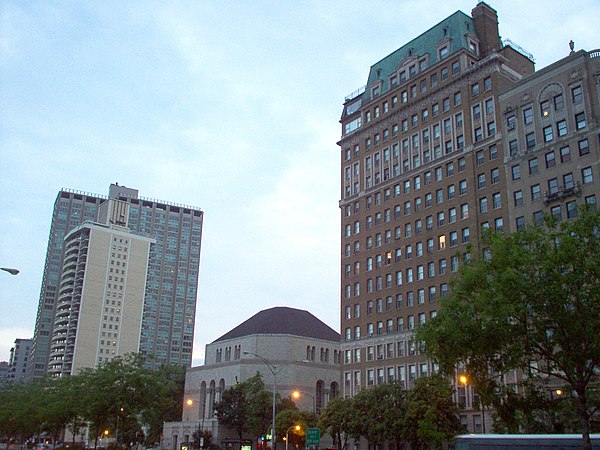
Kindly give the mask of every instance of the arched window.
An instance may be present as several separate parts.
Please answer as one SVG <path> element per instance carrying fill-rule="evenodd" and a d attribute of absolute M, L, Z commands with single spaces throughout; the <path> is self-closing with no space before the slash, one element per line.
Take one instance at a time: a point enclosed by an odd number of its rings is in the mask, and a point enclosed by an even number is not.
<path fill-rule="evenodd" d="M 332 382 L 330 386 L 330 400 L 339 396 L 339 386 L 337 382 Z"/>
<path fill-rule="evenodd" d="M 202 381 L 200 389 L 199 410 L 200 413 L 199 416 L 201 420 L 204 420 L 206 415 L 206 396 L 207 390 L 205 381 Z"/>
<path fill-rule="evenodd" d="M 323 381 L 322 380 L 318 380 L 316 384 L 315 404 L 316 414 L 319 415 L 323 407 L 324 385 Z"/>

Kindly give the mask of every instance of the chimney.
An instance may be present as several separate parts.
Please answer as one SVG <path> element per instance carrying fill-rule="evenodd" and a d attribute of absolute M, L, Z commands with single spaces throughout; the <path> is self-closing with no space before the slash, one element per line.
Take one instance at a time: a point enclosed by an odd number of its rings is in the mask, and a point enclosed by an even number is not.
<path fill-rule="evenodd" d="M 487 56 L 491 53 L 500 50 L 502 46 L 499 35 L 498 20 L 497 12 L 483 1 L 480 1 L 472 11 L 472 17 L 474 21 L 475 31 L 477 37 L 479 41 L 480 56 L 483 58 Z"/>

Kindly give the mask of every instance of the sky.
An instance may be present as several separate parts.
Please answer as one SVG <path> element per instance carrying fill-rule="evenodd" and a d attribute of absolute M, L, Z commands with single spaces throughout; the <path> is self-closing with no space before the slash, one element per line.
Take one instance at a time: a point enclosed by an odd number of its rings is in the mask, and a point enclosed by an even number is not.
<path fill-rule="evenodd" d="M 339 121 L 344 97 L 365 84 L 370 66 L 459 9 L 469 15 L 477 1 L 400 0 L 392 1 L 319 0 L 260 0 L 134 1 L 35 1 L 1 0 L 0 13 L 0 267 L 16 267 L 22 272 L 15 277 L 0 271 L 0 360 L 7 360 L 15 338 L 31 338 L 34 327 L 53 203 L 61 187 L 106 195 L 111 182 L 138 189 L 141 196 L 199 207 L 205 212 L 193 358 L 195 366 L 203 361 L 205 346 L 262 309 L 285 305 L 309 311 L 339 332 L 339 251 Z M 600 0 L 497 0 L 487 2 L 498 11 L 501 34 L 534 55 L 537 70 L 567 55 L 571 38 L 577 50 L 600 49 Z"/>

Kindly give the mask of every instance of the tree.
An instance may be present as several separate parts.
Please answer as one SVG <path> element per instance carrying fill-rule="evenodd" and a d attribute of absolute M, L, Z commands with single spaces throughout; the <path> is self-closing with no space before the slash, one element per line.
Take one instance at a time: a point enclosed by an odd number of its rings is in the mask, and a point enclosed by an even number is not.
<path fill-rule="evenodd" d="M 403 437 L 403 427 L 407 404 L 406 390 L 397 383 L 392 383 L 375 386 L 360 392 L 354 397 L 353 408 L 355 416 L 352 425 L 353 431 L 376 445 L 380 445 L 386 442 L 400 442 Z"/>
<path fill-rule="evenodd" d="M 334 440 L 337 444 L 338 450 L 345 450 L 348 440 L 352 437 L 356 439 L 360 438 L 360 432 L 352 432 L 352 426 L 355 417 L 353 405 L 353 399 L 349 398 L 336 397 L 328 402 L 327 406 L 322 411 L 318 420 L 318 426 L 322 432 L 327 432 Z"/>
<path fill-rule="evenodd" d="M 495 377 L 512 369 L 521 369 L 529 378 L 558 380 L 569 388 L 577 405 L 577 411 L 585 448 L 590 449 L 590 419 L 594 411 L 589 403 L 590 387 L 598 387 L 599 377 L 598 362 L 600 358 L 600 244 L 600 211 L 581 210 L 578 219 L 558 224 L 548 221 L 547 227 L 531 227 L 510 235 L 491 232 L 484 234 L 482 248 L 477 257 L 461 268 L 459 277 L 453 282 L 451 295 L 442 302 L 437 317 L 426 323 L 418 333 L 418 338 L 424 341 L 427 353 L 448 373 L 452 373 L 457 364 L 463 364 L 473 380 L 488 396 L 499 383 Z"/>
<path fill-rule="evenodd" d="M 265 391 L 261 375 L 258 372 L 254 377 L 250 378 L 227 389 L 223 393 L 221 400 L 215 404 L 215 409 L 219 423 L 220 424 L 230 428 L 236 432 L 240 441 L 246 432 L 252 431 L 257 436 L 265 433 L 271 421 L 267 421 L 267 417 L 272 418 L 272 409 L 267 405 L 272 405 L 269 393 Z"/>
<path fill-rule="evenodd" d="M 416 379 L 414 387 L 408 393 L 408 400 L 404 425 L 404 437 L 411 445 L 411 449 L 430 448 L 430 447 L 441 448 L 443 442 L 452 438 L 464 430 L 458 418 L 458 408 L 452 400 L 453 389 L 445 376 L 437 374 L 428 377 Z"/>
<path fill-rule="evenodd" d="M 306 436 L 306 428 L 315 426 L 317 420 L 315 414 L 311 412 L 298 410 L 291 400 L 285 404 L 288 407 L 279 412 L 276 417 L 276 430 L 278 438 L 278 441 L 283 441 L 286 436 L 286 432 L 289 430 L 287 437 L 292 445 L 291 448 L 303 448 Z M 297 425 L 301 426 L 299 430 L 293 429 Z"/>

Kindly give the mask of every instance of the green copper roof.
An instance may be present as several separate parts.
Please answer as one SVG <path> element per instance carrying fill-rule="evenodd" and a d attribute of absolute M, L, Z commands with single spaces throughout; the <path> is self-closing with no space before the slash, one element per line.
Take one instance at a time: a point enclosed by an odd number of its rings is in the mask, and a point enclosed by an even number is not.
<path fill-rule="evenodd" d="M 418 57 L 429 54 L 429 66 L 436 64 L 438 60 L 437 46 L 444 40 L 449 39 L 450 43 L 449 56 L 462 48 L 468 48 L 466 35 L 475 35 L 475 31 L 473 19 L 461 11 L 457 11 L 453 14 L 372 66 L 368 77 L 366 96 L 370 97 L 371 93 L 369 88 L 375 80 L 381 79 L 383 83 L 381 93 L 389 91 L 389 76 L 395 72 L 403 61 L 410 55 Z"/>

